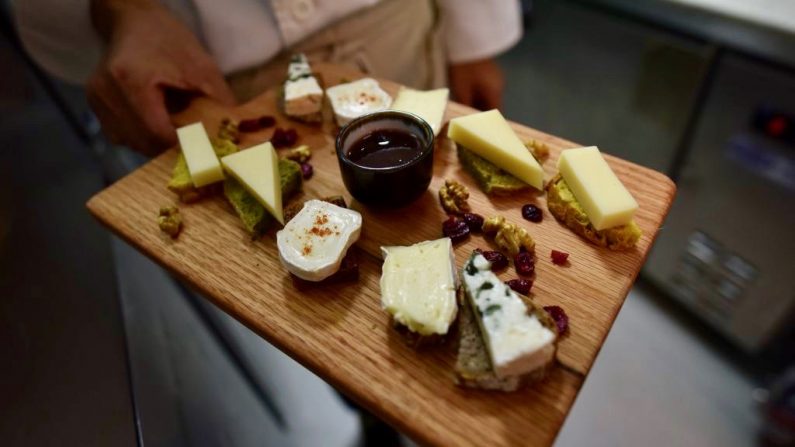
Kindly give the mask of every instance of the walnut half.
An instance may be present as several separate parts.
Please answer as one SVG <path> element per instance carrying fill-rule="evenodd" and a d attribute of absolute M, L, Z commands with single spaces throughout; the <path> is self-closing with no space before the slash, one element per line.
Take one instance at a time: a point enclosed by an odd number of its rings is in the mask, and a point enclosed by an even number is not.
<path fill-rule="evenodd" d="M 550 150 L 548 146 L 544 143 L 538 140 L 532 139 L 525 143 L 525 145 L 531 152 L 534 157 L 539 163 L 543 163 L 550 155 Z"/>
<path fill-rule="evenodd" d="M 449 213 L 454 214 L 461 214 L 470 211 L 470 207 L 467 201 L 469 194 L 468 190 L 465 186 L 454 180 L 446 179 L 445 181 L 445 185 L 439 189 L 439 196 L 442 207 Z"/>
<path fill-rule="evenodd" d="M 508 252 L 511 256 L 515 256 L 523 249 L 528 252 L 534 252 L 534 242 L 532 238 L 526 230 L 512 223 L 507 222 L 503 216 L 496 215 L 485 220 L 482 229 L 485 234 L 490 234 L 494 236 L 494 241 L 500 249 Z"/>

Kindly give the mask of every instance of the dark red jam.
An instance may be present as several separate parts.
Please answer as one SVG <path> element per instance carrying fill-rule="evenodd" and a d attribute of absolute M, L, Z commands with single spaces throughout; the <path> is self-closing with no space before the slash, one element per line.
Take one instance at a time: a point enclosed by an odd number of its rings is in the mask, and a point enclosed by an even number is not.
<path fill-rule="evenodd" d="M 354 163 L 361 166 L 371 168 L 388 168 L 406 165 L 419 157 L 422 153 L 422 141 L 415 135 L 405 130 L 390 128 L 373 131 L 352 144 L 346 155 Z"/>

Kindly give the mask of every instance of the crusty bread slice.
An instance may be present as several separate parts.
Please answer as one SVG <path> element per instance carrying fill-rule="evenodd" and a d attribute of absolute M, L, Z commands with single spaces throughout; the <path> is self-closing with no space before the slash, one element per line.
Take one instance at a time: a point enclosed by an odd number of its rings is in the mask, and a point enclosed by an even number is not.
<path fill-rule="evenodd" d="M 547 193 L 547 205 L 550 212 L 554 217 L 580 236 L 597 245 L 613 250 L 625 250 L 633 248 L 642 235 L 642 232 L 635 222 L 631 221 L 625 225 L 599 230 L 595 229 L 581 206 L 562 177 L 559 173 L 549 181 L 546 187 Z"/>
<path fill-rule="evenodd" d="M 180 150 L 174 166 L 171 177 L 167 185 L 168 189 L 176 193 L 180 201 L 184 203 L 191 203 L 197 201 L 206 196 L 212 195 L 220 190 L 220 184 L 213 184 L 198 188 L 194 187 L 185 157 Z M 220 158 L 224 156 L 238 151 L 238 147 L 230 138 L 217 138 L 212 141 L 212 145 L 216 155 Z M 228 130 L 227 126 L 223 126 L 219 133 L 223 135 L 228 135 Z"/>
<path fill-rule="evenodd" d="M 460 335 L 455 370 L 455 383 L 461 387 L 508 392 L 516 391 L 526 384 L 541 380 L 546 374 L 551 364 L 525 375 L 498 378 L 493 370 L 487 349 L 480 332 L 480 328 L 472 309 L 463 295 L 463 286 L 459 292 L 459 315 L 458 330 Z M 542 325 L 557 332 L 557 328 L 554 321 L 549 314 L 526 297 L 522 297 L 530 312 L 535 314 L 539 319 Z"/>

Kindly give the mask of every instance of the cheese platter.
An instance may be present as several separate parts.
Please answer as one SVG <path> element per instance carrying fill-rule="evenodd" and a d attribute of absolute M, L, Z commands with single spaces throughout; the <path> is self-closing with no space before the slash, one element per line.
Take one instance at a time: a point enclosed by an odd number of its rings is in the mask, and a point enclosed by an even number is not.
<path fill-rule="evenodd" d="M 172 119 L 178 127 L 201 123 L 214 142 L 218 163 L 226 173 L 223 189 L 191 184 L 189 150 L 171 149 L 94 196 L 86 206 L 108 228 L 186 282 L 205 297 L 354 400 L 421 443 L 432 445 L 551 445 L 649 251 L 674 196 L 676 186 L 663 174 L 587 148 L 583 156 L 573 153 L 557 172 L 562 151 L 582 146 L 505 120 L 498 111 L 482 113 L 447 100 L 447 91 L 415 92 L 387 80 L 374 80 L 381 91 L 419 113 L 386 111 L 343 120 L 348 125 L 340 130 L 331 105 L 293 108 L 312 118 L 295 120 L 285 115 L 284 90 L 277 88 L 233 109 L 199 98 Z M 352 149 L 372 126 L 376 115 L 414 131 L 418 150 L 404 166 L 412 166 L 410 181 L 394 176 L 392 167 L 369 176 L 383 160 L 355 158 Z M 326 89 L 367 77 L 363 73 L 335 65 L 313 64 L 311 68 Z M 409 183 L 395 199 L 367 192 L 394 181 Z M 617 192 L 608 197 L 589 185 L 588 172 L 594 171 Z M 168 219 L 168 235 L 158 228 L 158 221 L 174 215 L 178 207 L 179 225 Z M 262 163 L 262 177 L 249 182 L 247 173 L 255 163 Z M 422 177 L 422 157 L 428 158 L 427 187 Z M 593 226 L 589 216 L 599 216 L 600 229 Z M 420 276 L 412 290 L 400 289 Z M 360 191 L 351 185 L 371 181 Z M 377 94 L 380 111 L 384 96 Z"/>

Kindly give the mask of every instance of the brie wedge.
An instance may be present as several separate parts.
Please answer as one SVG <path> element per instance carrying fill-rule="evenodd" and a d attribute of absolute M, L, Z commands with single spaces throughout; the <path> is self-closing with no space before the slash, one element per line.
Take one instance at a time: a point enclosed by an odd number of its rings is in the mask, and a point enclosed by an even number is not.
<path fill-rule="evenodd" d="M 494 372 L 497 377 L 502 378 L 530 373 L 548 364 L 554 357 L 557 334 L 552 330 L 544 326 L 535 314 L 531 314 L 521 298 L 491 271 L 491 264 L 480 254 L 475 253 L 465 264 L 462 271 L 463 281 L 467 297 L 481 329 L 481 335 L 487 347 Z"/>
<path fill-rule="evenodd" d="M 326 93 L 334 111 L 336 121 L 338 125 L 342 126 L 356 118 L 371 113 L 387 109 L 391 105 L 392 100 L 391 96 L 381 89 L 377 81 L 371 78 L 365 78 L 348 83 L 335 86 L 327 89 Z"/>
<path fill-rule="evenodd" d="M 447 238 L 423 242 L 410 246 L 380 247 L 385 258 L 380 281 L 382 307 L 399 323 L 422 335 L 446 334 L 457 313 L 456 292 L 458 283 L 451 240 Z"/>
<path fill-rule="evenodd" d="M 318 200 L 310 200 L 305 202 L 302 210 L 277 233 L 277 245 L 281 262 L 289 272 L 302 279 L 310 281 L 322 281 L 339 270 L 341 262 L 348 250 L 359 238 L 362 224 L 362 217 L 358 212 Z"/>

